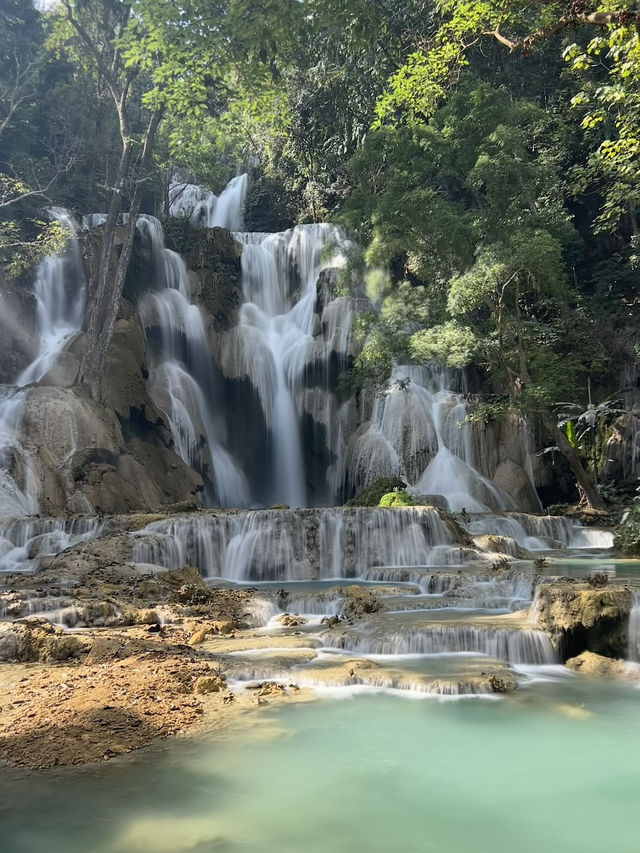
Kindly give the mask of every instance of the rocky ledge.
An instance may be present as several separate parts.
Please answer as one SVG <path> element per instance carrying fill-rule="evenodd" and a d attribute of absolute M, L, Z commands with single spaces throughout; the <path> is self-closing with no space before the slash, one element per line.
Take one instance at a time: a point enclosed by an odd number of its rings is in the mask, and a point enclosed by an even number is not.
<path fill-rule="evenodd" d="M 193 568 L 133 576 L 130 566 L 87 567 L 80 577 L 66 579 L 71 589 L 52 589 L 40 575 L 7 578 L 14 586 L 0 593 L 0 607 L 18 614 L 25 609 L 50 608 L 46 614 L 0 622 L 0 759 L 16 765 L 38 768 L 102 761 L 147 745 L 152 740 L 180 734 L 196 726 L 214 729 L 236 724 L 247 711 L 288 697 L 305 698 L 305 692 L 287 686 L 257 683 L 252 690 L 235 692 L 228 686 L 224 659 L 204 646 L 204 638 L 223 637 L 232 642 L 236 631 L 247 627 L 245 610 L 253 595 L 247 591 L 208 588 Z M 73 624 L 70 630 L 51 623 L 52 619 Z"/>
<path fill-rule="evenodd" d="M 621 658 L 625 653 L 628 641 L 627 637 L 629 617 L 632 605 L 632 594 L 630 588 L 608 584 L 606 576 L 597 576 L 582 582 L 566 579 L 542 584 L 538 586 L 532 611 L 537 625 L 548 634 L 554 647 L 563 661 L 587 651 L 611 658 Z"/>

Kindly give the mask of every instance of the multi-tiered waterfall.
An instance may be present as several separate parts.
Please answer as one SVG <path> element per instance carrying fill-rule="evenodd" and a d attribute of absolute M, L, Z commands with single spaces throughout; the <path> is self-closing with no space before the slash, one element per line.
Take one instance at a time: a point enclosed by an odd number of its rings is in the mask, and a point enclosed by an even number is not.
<path fill-rule="evenodd" d="M 155 293 L 145 296 L 139 309 L 147 330 L 157 326 L 162 343 L 152 382 L 154 397 L 169 418 L 179 454 L 216 485 L 207 495 L 208 502 L 228 506 L 284 504 L 294 507 L 337 503 L 378 476 L 400 476 L 415 494 L 433 496 L 455 510 L 474 511 L 516 509 L 515 500 L 476 469 L 471 428 L 465 421 L 467 410 L 462 394 L 452 389 L 452 377 L 439 368 L 396 367 L 386 393 L 364 392 L 358 400 L 339 398 L 336 379 L 348 368 L 355 351 L 352 328 L 357 306 L 373 307 L 344 293 L 336 287 L 348 244 L 339 228 L 326 224 L 304 225 L 276 234 L 246 233 L 236 229 L 235 238 L 242 246 L 242 303 L 235 326 L 208 342 L 202 316 L 191 300 L 186 271 L 179 257 L 162 249 L 162 236 L 157 223 L 151 234 L 164 258 L 157 273 Z M 171 214 L 189 217 L 194 225 L 240 227 L 247 182 L 246 175 L 236 177 L 219 197 L 192 184 L 172 184 Z M 240 403 L 236 419 L 241 419 L 251 398 L 256 398 L 264 425 L 253 424 L 253 441 L 264 448 L 259 470 L 249 468 L 236 449 L 237 423 L 224 429 L 222 411 L 225 382 L 244 383 L 246 403 Z M 207 364 L 206 350 L 214 348 L 216 365 Z M 213 448 L 210 459 L 203 461 L 207 448 Z"/>

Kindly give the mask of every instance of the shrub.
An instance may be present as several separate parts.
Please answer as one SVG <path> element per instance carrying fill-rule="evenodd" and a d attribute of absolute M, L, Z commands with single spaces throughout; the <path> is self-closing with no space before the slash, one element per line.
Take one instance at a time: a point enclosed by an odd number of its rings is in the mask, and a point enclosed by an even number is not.
<path fill-rule="evenodd" d="M 415 505 L 413 497 L 403 490 L 386 493 L 380 498 L 379 505 L 381 507 L 407 507 Z"/>

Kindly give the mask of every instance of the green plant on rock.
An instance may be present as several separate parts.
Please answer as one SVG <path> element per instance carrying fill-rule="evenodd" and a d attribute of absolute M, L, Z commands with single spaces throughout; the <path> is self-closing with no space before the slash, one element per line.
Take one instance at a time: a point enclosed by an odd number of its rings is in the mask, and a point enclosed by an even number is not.
<path fill-rule="evenodd" d="M 377 479 L 357 493 L 355 497 L 348 501 L 345 505 L 349 507 L 378 507 L 383 496 L 389 493 L 393 493 L 395 489 L 402 490 L 406 488 L 406 483 L 395 477 L 383 477 Z"/>
<path fill-rule="evenodd" d="M 410 507 L 415 505 L 414 498 L 404 490 L 396 490 L 385 494 L 380 498 L 379 505 L 381 507 Z"/>
<path fill-rule="evenodd" d="M 623 515 L 622 519 L 615 529 L 614 546 L 619 553 L 625 556 L 636 557 L 640 557 L 640 500 L 636 499 L 627 513 Z"/>

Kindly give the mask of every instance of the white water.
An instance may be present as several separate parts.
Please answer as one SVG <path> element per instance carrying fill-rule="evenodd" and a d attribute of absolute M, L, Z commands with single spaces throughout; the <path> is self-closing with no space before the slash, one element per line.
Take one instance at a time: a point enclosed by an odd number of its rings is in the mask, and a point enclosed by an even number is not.
<path fill-rule="evenodd" d="M 469 424 L 465 423 L 467 409 L 462 395 L 450 390 L 451 378 L 443 369 L 400 366 L 394 368 L 389 391 L 375 400 L 369 427 L 358 439 L 352 452 L 350 464 L 350 476 L 357 489 L 378 477 L 397 476 L 409 484 L 408 491 L 416 495 L 432 495 L 444 498 L 449 509 L 456 511 L 480 512 L 515 508 L 511 500 L 476 470 Z"/>
<path fill-rule="evenodd" d="M 457 565 L 465 560 L 464 550 L 453 544 L 448 529 L 433 508 L 396 510 L 364 509 L 266 510 L 237 513 L 218 513 L 154 522 L 135 534 L 140 541 L 133 548 L 133 562 L 157 564 L 172 568 L 187 564 L 196 566 L 205 577 L 221 577 L 236 581 L 297 580 L 339 577 L 360 577 L 372 565 Z M 478 558 L 479 554 L 470 550 L 470 556 Z"/>
<path fill-rule="evenodd" d="M 636 590 L 634 593 L 633 605 L 629 616 L 628 633 L 628 648 L 627 659 L 633 662 L 640 662 L 640 594 Z"/>
<path fill-rule="evenodd" d="M 321 270 L 339 266 L 345 261 L 339 248 L 345 241 L 339 230 L 329 224 L 299 226 L 279 234 L 236 234 L 243 244 L 242 261 L 242 287 L 245 301 L 240 310 L 238 324 L 227 336 L 222 353 L 223 370 L 228 377 L 249 379 L 258 395 L 269 431 L 269 459 L 273 473 L 269 502 L 298 507 L 307 505 L 307 496 L 300 421 L 303 411 L 303 379 L 309 363 L 316 324 L 316 284 Z M 345 323 L 346 333 L 336 342 L 337 325 L 327 326 L 328 346 L 348 346 L 349 323 Z"/>
<path fill-rule="evenodd" d="M 55 209 L 51 212 L 69 233 L 68 246 L 61 253 L 47 257 L 37 266 L 34 287 L 36 306 L 36 334 L 38 347 L 34 359 L 16 378 L 12 386 L 0 388 L 0 518 L 35 515 L 39 511 L 38 488 L 34 471 L 34 464 L 30 451 L 23 447 L 20 440 L 20 429 L 25 393 L 21 388 L 38 381 L 55 365 L 56 359 L 66 344 L 79 330 L 83 321 L 85 301 L 85 279 L 77 240 L 75 223 L 66 211 Z"/>
<path fill-rule="evenodd" d="M 172 183 L 169 190 L 170 215 L 177 217 L 188 217 L 194 225 L 210 228 L 215 227 L 223 227 L 238 231 L 242 226 L 242 214 L 246 195 L 248 178 L 245 173 L 233 178 L 219 197 L 207 190 L 192 184 L 177 182 Z"/>
<path fill-rule="evenodd" d="M 38 559 L 45 556 L 57 554 L 74 544 L 92 539 L 99 535 L 100 523 L 96 517 L 77 517 L 68 519 L 36 519 L 32 520 L 20 519 L 5 522 L 0 525 L 0 572 L 18 572 L 31 571 L 36 568 Z"/>
<path fill-rule="evenodd" d="M 520 513 L 513 513 L 503 516 L 492 514 L 485 514 L 473 517 L 467 521 L 459 519 L 460 523 L 473 535 L 495 535 L 510 538 L 521 547 L 531 551 L 561 548 L 578 549 L 596 549 L 605 550 L 613 547 L 613 532 L 601 529 L 584 527 L 569 518 L 552 516 L 537 516 Z"/>
<path fill-rule="evenodd" d="M 146 216 L 140 220 L 141 227 L 147 231 L 152 245 L 155 290 L 144 295 L 138 305 L 138 312 L 148 338 L 155 336 L 159 339 L 149 383 L 151 396 L 169 421 L 176 450 L 183 460 L 202 474 L 205 479 L 205 497 L 209 503 L 240 507 L 247 506 L 249 502 L 248 486 L 244 474 L 224 447 L 225 431 L 221 414 L 215 411 L 213 399 L 216 383 L 205 323 L 199 307 L 192 303 L 188 275 L 184 262 L 178 254 L 164 247 L 162 228 L 158 220 Z"/>

